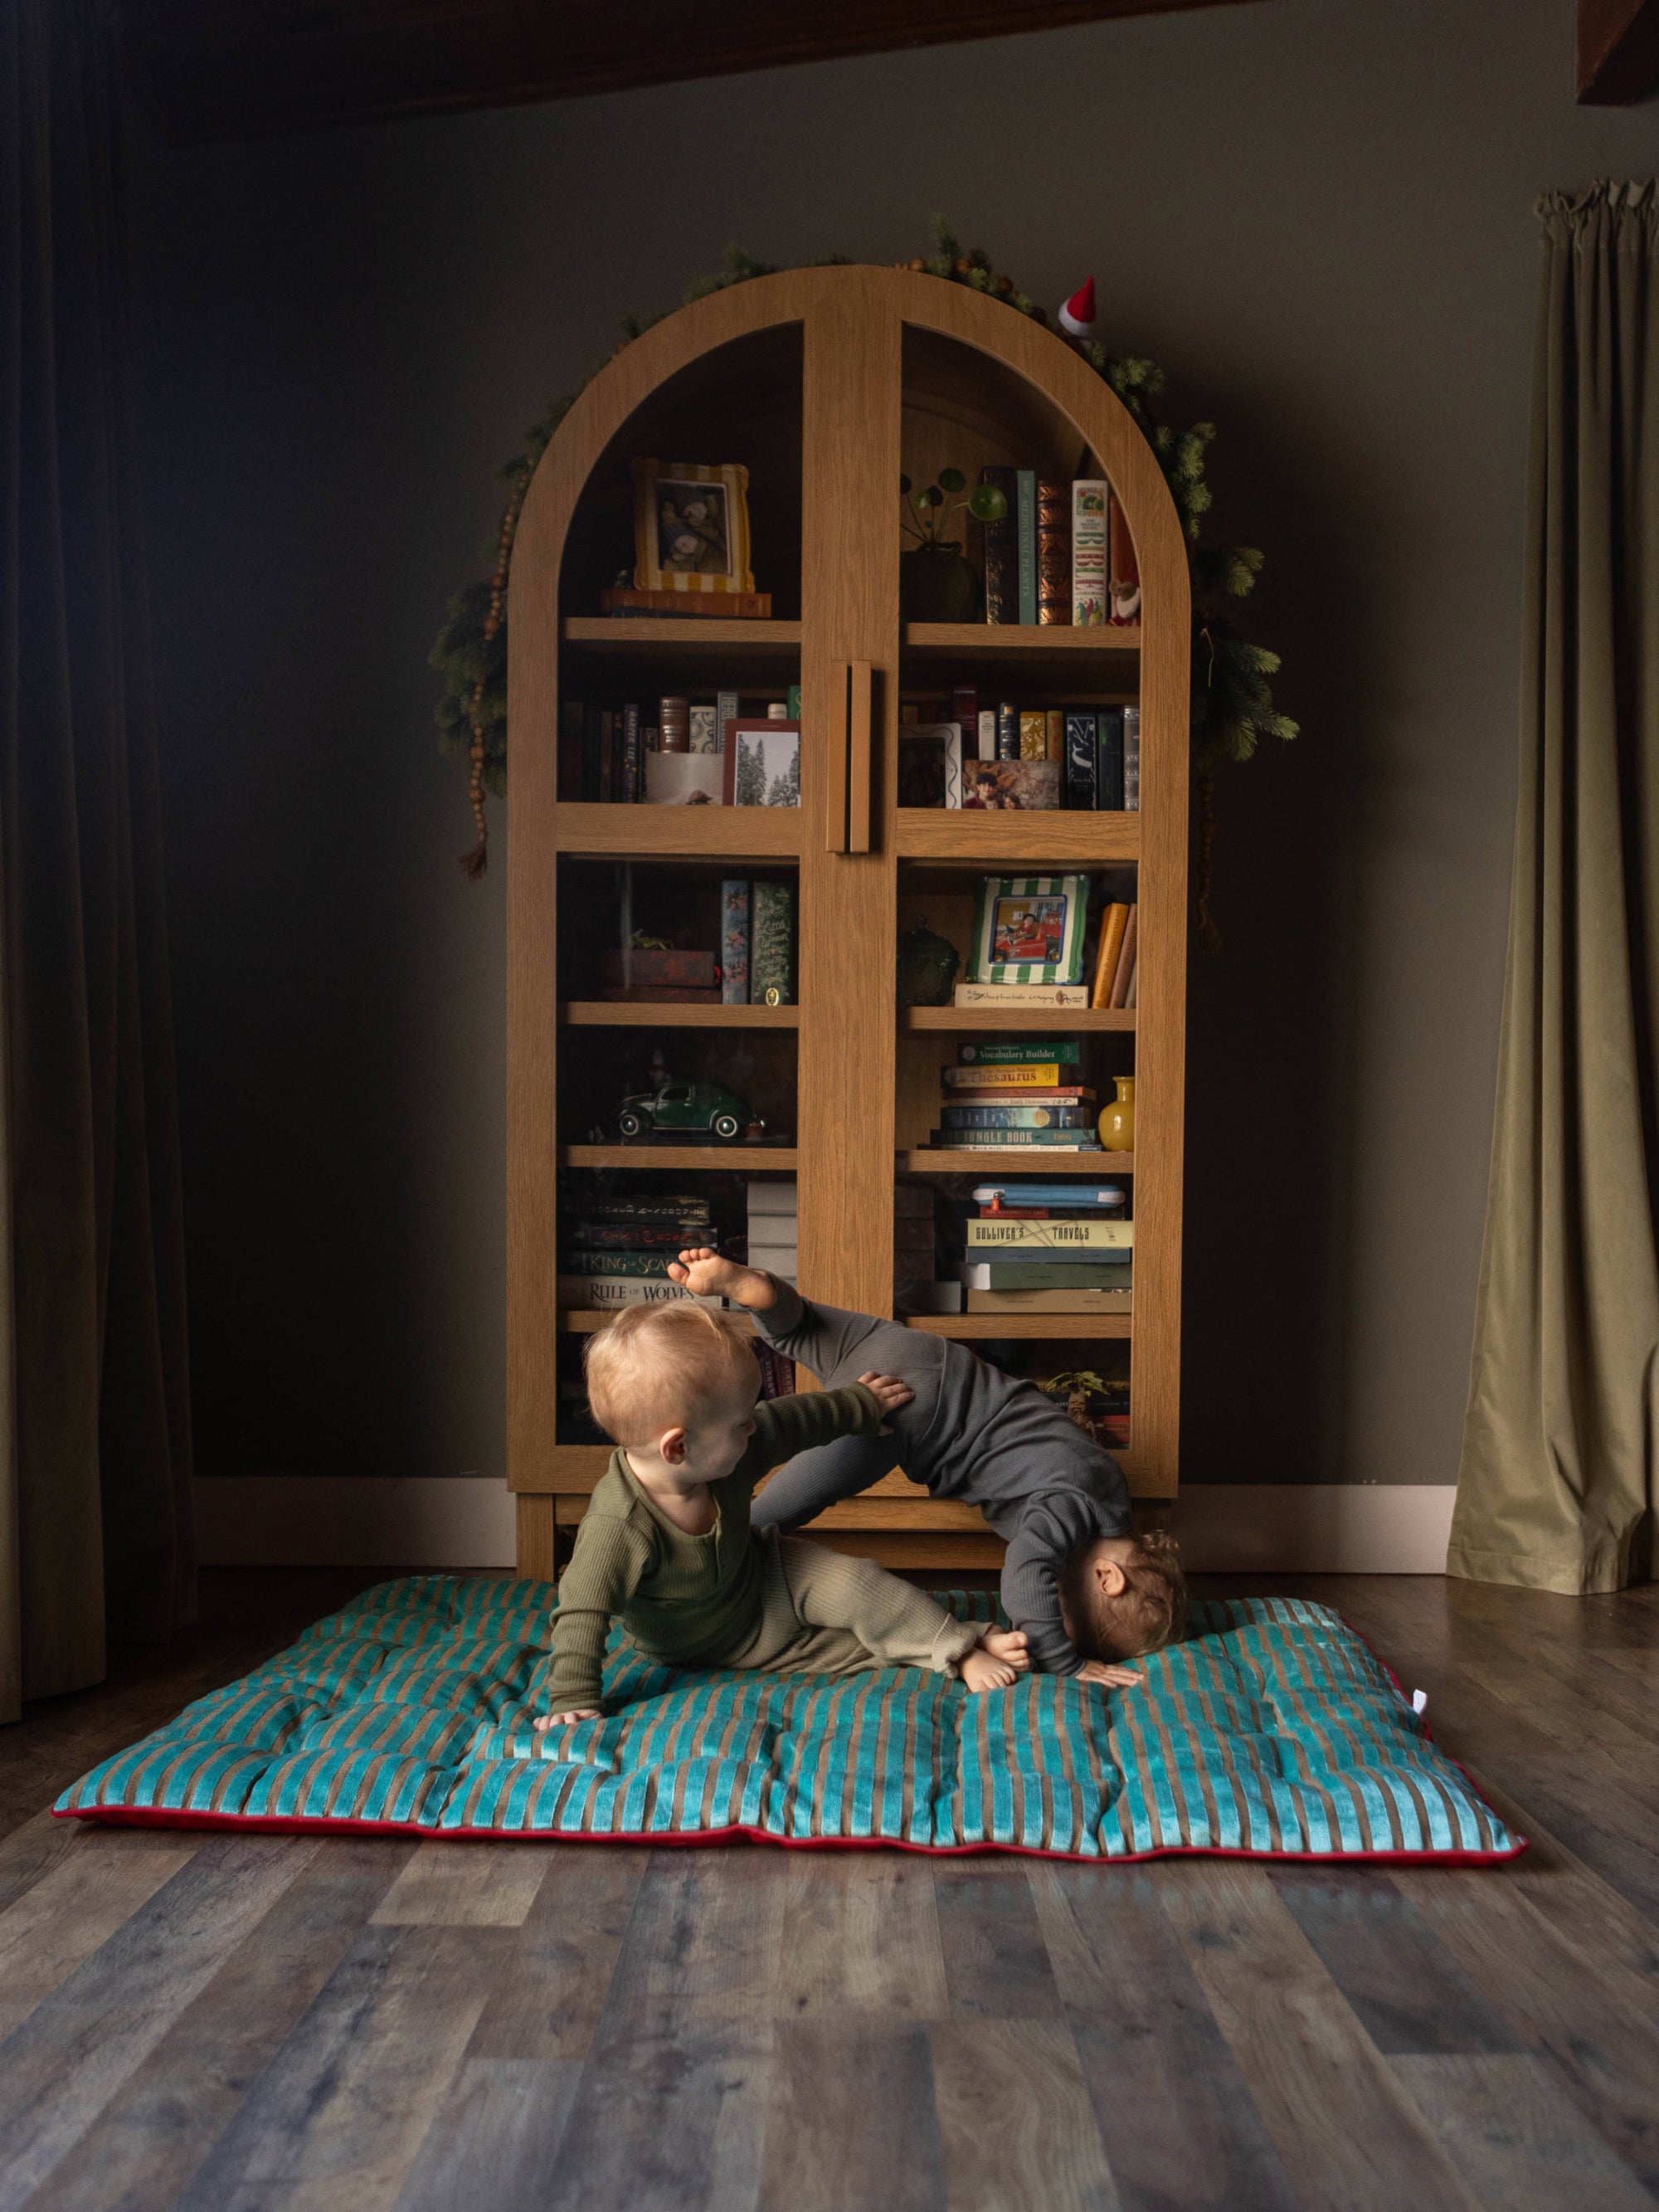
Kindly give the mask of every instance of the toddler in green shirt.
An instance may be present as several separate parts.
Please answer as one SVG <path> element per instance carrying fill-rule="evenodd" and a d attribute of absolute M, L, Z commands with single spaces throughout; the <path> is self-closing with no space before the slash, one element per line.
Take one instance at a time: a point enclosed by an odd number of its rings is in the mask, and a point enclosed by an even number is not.
<path fill-rule="evenodd" d="M 572 1559 L 561 1581 L 543 1729 L 599 1716 L 604 1653 L 612 1620 L 620 1620 L 634 1647 L 647 1658 L 673 1666 L 841 1674 L 901 1664 L 956 1673 L 971 1692 L 1010 1686 L 1028 1666 L 1024 1634 L 955 1620 L 924 1592 L 875 1565 L 800 1538 L 750 1528 L 750 1496 L 766 1473 L 800 1451 L 848 1434 L 874 1435 L 913 1393 L 896 1378 L 870 1372 L 847 1388 L 758 1401 L 760 1372 L 747 1340 L 724 1316 L 691 1303 L 630 1306 L 586 1342 L 586 1376 L 592 1414 L 618 1446 L 578 1528 Z"/>

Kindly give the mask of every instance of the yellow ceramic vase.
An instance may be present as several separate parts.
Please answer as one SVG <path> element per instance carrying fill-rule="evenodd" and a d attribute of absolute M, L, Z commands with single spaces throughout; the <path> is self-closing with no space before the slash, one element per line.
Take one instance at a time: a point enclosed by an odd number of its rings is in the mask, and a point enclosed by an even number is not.
<path fill-rule="evenodd" d="M 1133 1152 L 1134 1144 L 1134 1100 L 1135 1079 L 1133 1075 L 1121 1075 L 1114 1078 L 1117 1095 L 1115 1100 L 1104 1108 L 1099 1117 L 1098 1133 L 1103 1146 L 1110 1152 Z"/>

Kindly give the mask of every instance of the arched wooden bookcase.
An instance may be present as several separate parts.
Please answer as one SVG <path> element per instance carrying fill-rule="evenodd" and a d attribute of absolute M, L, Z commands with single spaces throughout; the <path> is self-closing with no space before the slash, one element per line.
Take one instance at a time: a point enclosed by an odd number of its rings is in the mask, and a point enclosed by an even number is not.
<path fill-rule="evenodd" d="M 559 1352 L 592 1317 L 558 1310 L 558 1180 L 617 1162 L 684 1181 L 708 1156 L 583 1144 L 592 1085 L 622 1024 L 650 1032 L 733 1025 L 750 1054 L 793 1053 L 794 1152 L 743 1162 L 797 1173 L 802 1288 L 834 1304 L 891 1311 L 895 1179 L 1031 1167 L 1030 1156 L 917 1152 L 955 1036 L 1037 1023 L 895 1006 L 895 941 L 906 912 L 963 894 L 978 873 L 1133 867 L 1141 946 L 1136 1009 L 1041 1018 L 1085 1036 L 1100 1079 L 1132 1067 L 1138 1079 L 1135 1153 L 1093 1158 L 1091 1173 L 1133 1174 L 1137 1254 L 1133 1316 L 938 1316 L 914 1326 L 1002 1340 L 1128 1340 L 1133 1442 L 1121 1456 L 1137 1498 L 1167 1501 L 1177 1484 L 1188 815 L 1188 578 L 1182 532 L 1154 456 L 1112 392 L 1059 337 L 992 298 L 908 270 L 851 266 L 780 274 L 732 287 L 675 313 L 626 347 L 581 393 L 539 463 L 518 530 L 510 585 L 511 790 L 507 817 L 507 1480 L 518 1499 L 520 1571 L 550 1574 L 556 1528 L 575 1522 L 607 1455 L 598 1444 L 560 1443 Z M 897 478 L 994 462 L 1110 477 L 1135 539 L 1144 589 L 1139 630 L 901 624 Z M 559 929 L 606 868 L 624 859 L 696 878 L 751 868 L 798 875 L 799 1006 L 775 1010 L 588 1004 Z M 1139 812 L 991 813 L 898 809 L 893 768 L 902 697 L 977 680 L 981 697 L 1139 699 L 1142 757 Z M 738 683 L 781 692 L 798 679 L 803 697 L 800 807 L 689 809 L 560 802 L 557 770 L 561 695 L 638 696 Z M 771 622 L 601 620 L 596 592 L 629 556 L 627 464 L 633 454 L 750 465 L 757 586 L 775 594 Z M 818 1523 L 818 1533 L 898 1565 L 991 1565 L 1000 1548 L 972 1509 L 929 1501 L 897 1474 Z"/>

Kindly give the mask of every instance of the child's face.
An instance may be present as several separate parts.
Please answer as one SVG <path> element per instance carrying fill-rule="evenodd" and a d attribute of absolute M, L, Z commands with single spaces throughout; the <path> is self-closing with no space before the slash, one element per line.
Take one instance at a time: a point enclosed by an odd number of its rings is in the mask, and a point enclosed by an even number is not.
<path fill-rule="evenodd" d="M 722 1397 L 707 1402 L 684 1431 L 684 1453 L 675 1467 L 678 1479 L 688 1484 L 708 1484 L 722 1480 L 738 1464 L 755 1431 L 754 1409 L 759 1393 L 758 1375 L 754 1383 L 730 1384 Z"/>

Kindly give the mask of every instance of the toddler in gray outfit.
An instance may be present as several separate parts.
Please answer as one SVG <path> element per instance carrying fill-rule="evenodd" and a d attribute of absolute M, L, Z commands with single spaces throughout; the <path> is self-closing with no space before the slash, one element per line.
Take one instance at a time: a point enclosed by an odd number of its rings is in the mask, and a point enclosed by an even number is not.
<path fill-rule="evenodd" d="M 835 1389 L 872 1366 L 910 1385 L 915 1398 L 890 1416 L 891 1437 L 847 1437 L 797 1455 L 776 1472 L 755 1502 L 755 1520 L 789 1532 L 813 1520 L 830 1505 L 866 1490 L 896 1464 L 933 1496 L 976 1504 L 1007 1547 L 1001 1577 L 1001 1601 L 1013 1627 L 1024 1632 L 1032 1669 L 1123 1686 L 1141 1678 L 1121 1662 L 1177 1638 L 1184 1618 L 1184 1587 L 1174 1542 L 1158 1534 L 1133 1535 L 1127 1487 L 1118 1463 L 1042 1392 L 980 1359 L 962 1342 L 805 1299 L 780 1279 L 701 1249 L 684 1251 L 668 1272 L 694 1292 L 720 1295 L 750 1310 L 765 1341 Z"/>

